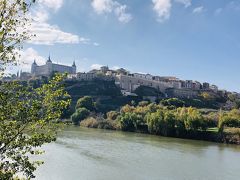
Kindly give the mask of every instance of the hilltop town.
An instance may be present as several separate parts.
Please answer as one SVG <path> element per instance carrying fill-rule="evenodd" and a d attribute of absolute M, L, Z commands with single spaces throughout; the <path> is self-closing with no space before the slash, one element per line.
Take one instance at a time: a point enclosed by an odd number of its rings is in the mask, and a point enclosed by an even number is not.
<path fill-rule="evenodd" d="M 49 77 L 55 72 L 64 73 L 68 73 L 66 81 L 93 81 L 97 80 L 110 81 L 114 81 L 115 85 L 120 88 L 121 92 L 123 96 L 138 96 L 138 93 L 135 93 L 140 89 L 145 89 L 143 90 L 150 89 L 160 93 L 156 94 L 146 93 L 142 96 L 146 99 L 154 101 L 161 96 L 161 98 L 174 98 L 172 97 L 187 99 L 193 99 L 198 97 L 204 93 L 216 98 L 223 98 L 231 95 L 237 98 L 240 98 L 240 94 L 235 92 L 229 92 L 225 90 L 221 90 L 215 85 L 207 83 L 208 82 L 201 83 L 197 81 L 189 80 L 182 80 L 176 77 L 168 76 L 155 76 L 150 74 L 134 73 L 130 72 L 126 69 L 122 68 L 115 70 L 110 69 L 106 66 L 103 66 L 99 69 L 94 69 L 88 72 L 77 72 L 76 65 L 74 61 L 72 65 L 73 66 L 69 66 L 58 64 L 53 63 L 50 57 L 46 60 L 46 64 L 41 66 L 37 65 L 37 61 L 34 60 L 31 67 L 31 72 L 21 72 L 11 76 L 2 79 L 6 81 L 13 80 L 27 81 L 31 80 L 44 78 Z M 230 102 L 226 101 L 225 106 L 232 106 Z"/>

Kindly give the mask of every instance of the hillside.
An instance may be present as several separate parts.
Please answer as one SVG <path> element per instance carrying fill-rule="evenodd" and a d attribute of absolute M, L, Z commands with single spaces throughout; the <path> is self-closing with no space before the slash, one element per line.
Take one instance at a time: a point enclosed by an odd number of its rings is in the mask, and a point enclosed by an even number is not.
<path fill-rule="evenodd" d="M 132 101 L 136 102 L 140 102 L 142 98 L 136 97 L 126 97 L 121 94 L 121 92 L 120 88 L 116 86 L 114 81 L 95 80 L 93 81 L 65 81 L 64 85 L 66 90 L 69 94 L 71 96 L 72 100 L 70 111 L 73 112 L 75 106 L 78 99 L 84 96 L 89 96 L 93 97 L 99 112 L 105 113 L 111 110 L 115 110 L 126 104 L 130 104 Z"/>

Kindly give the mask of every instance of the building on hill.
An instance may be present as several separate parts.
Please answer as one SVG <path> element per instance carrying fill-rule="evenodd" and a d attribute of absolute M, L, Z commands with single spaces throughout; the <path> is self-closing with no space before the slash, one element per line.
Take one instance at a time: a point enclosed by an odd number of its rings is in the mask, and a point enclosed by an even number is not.
<path fill-rule="evenodd" d="M 155 76 L 154 75 L 153 80 L 167 82 L 174 81 L 178 81 L 181 80 L 173 76 Z"/>
<path fill-rule="evenodd" d="M 210 84 L 206 82 L 204 82 L 202 86 L 202 87 L 204 90 L 208 90 L 210 88 Z"/>
<path fill-rule="evenodd" d="M 102 66 L 100 69 L 101 72 L 105 74 L 106 74 L 109 69 L 108 66 Z"/>
<path fill-rule="evenodd" d="M 116 70 L 116 73 L 119 75 L 126 75 L 130 74 L 130 72 L 123 68 L 120 68 Z"/>
<path fill-rule="evenodd" d="M 209 88 L 213 91 L 217 93 L 218 91 L 218 87 L 215 85 L 211 85 Z"/>
<path fill-rule="evenodd" d="M 52 62 L 50 57 L 49 55 L 48 61 L 47 59 L 46 64 L 41 66 L 37 65 L 35 59 L 31 67 L 31 74 L 34 76 L 49 76 L 53 73 L 56 72 L 63 73 L 76 74 L 76 68 L 75 61 L 74 61 L 72 66 L 68 66 L 64 65 L 56 64 Z"/>
<path fill-rule="evenodd" d="M 24 80 L 22 81 L 26 80 L 24 81 L 31 79 L 32 78 L 32 74 L 28 72 L 23 72 L 21 71 L 19 76 L 19 80 Z"/>
<path fill-rule="evenodd" d="M 162 92 L 166 92 L 164 91 L 168 88 L 173 88 L 173 85 L 170 84 L 165 82 L 151 80 L 147 78 L 140 78 L 133 75 L 132 76 L 128 75 L 117 75 L 115 78 L 116 84 L 120 86 L 120 88 L 125 90 L 129 92 L 134 92 L 138 87 L 142 86 L 151 87 L 156 89 Z"/>
<path fill-rule="evenodd" d="M 136 78 L 149 80 L 153 80 L 153 76 L 149 74 L 135 73 L 132 75 Z"/>

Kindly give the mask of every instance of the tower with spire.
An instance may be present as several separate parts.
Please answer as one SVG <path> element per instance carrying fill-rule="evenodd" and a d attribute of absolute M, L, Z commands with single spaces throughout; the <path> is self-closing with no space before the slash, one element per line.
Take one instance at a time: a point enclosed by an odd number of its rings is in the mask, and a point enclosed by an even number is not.
<path fill-rule="evenodd" d="M 76 74 L 76 66 L 75 61 L 74 59 L 72 66 L 72 74 Z"/>
<path fill-rule="evenodd" d="M 49 56 L 46 62 L 46 64 L 51 63 L 52 63 L 51 58 L 49 53 Z"/>
<path fill-rule="evenodd" d="M 38 66 L 35 59 L 34 60 L 33 64 L 32 62 L 31 70 L 31 74 L 35 74 L 36 72 L 37 66 Z"/>

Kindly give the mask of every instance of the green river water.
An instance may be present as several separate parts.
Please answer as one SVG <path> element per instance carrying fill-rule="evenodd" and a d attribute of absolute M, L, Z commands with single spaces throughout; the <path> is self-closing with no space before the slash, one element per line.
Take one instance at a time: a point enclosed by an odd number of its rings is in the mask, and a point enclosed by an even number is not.
<path fill-rule="evenodd" d="M 37 180 L 240 180 L 240 147 L 236 145 L 226 145 L 209 142 L 168 138 L 156 136 L 141 134 L 82 128 L 76 127 L 68 127 L 60 134 L 57 141 L 45 146 L 46 153 L 38 158 L 45 161 L 45 164 L 40 167 L 36 172 Z"/>

